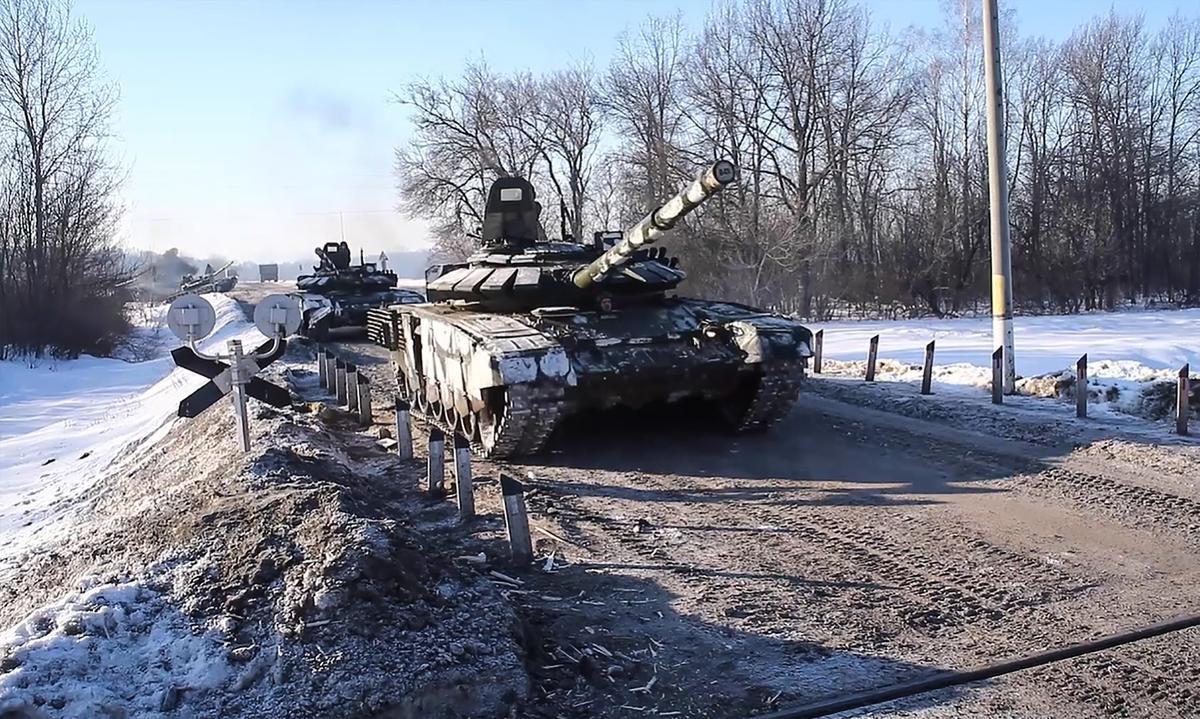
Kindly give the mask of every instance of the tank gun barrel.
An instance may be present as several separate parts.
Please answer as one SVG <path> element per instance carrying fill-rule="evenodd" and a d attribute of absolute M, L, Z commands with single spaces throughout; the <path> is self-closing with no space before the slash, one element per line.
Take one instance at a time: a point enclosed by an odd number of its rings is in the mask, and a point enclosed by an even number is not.
<path fill-rule="evenodd" d="M 635 251 L 654 242 L 673 227 L 677 221 L 709 199 L 734 180 L 737 174 L 735 166 L 727 160 L 720 160 L 709 167 L 683 190 L 627 230 L 620 241 L 589 264 L 576 272 L 572 279 L 579 288 L 584 289 L 604 279 L 612 269 L 626 263 Z"/>

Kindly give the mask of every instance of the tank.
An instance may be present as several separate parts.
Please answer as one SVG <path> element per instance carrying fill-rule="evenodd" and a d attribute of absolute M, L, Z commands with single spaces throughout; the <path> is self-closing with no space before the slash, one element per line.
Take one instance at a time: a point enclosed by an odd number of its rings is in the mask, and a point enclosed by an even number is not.
<path fill-rule="evenodd" d="M 218 269 L 214 269 L 210 264 L 206 264 L 204 272 L 197 275 L 189 274 L 184 274 L 181 279 L 179 292 L 171 298 L 190 293 L 198 293 L 229 292 L 237 285 L 237 276 L 229 273 L 228 268 L 234 263 L 230 262 Z"/>
<path fill-rule="evenodd" d="M 811 332 L 787 316 L 731 302 L 680 297 L 673 292 L 686 275 L 677 260 L 653 244 L 680 220 L 736 179 L 736 168 L 722 160 L 707 168 L 687 187 L 627 230 L 596 232 L 588 244 L 546 241 L 539 222 L 540 209 L 532 184 L 521 178 L 499 178 L 489 190 L 480 250 L 464 263 L 431 266 L 425 279 L 428 303 L 388 307 L 370 311 L 371 338 L 390 349 L 400 391 L 417 415 L 446 431 L 461 433 L 484 456 L 503 458 L 539 452 L 564 416 L 591 410 L 699 400 L 716 408 L 715 417 L 733 432 L 763 430 L 785 415 L 794 405 L 811 351 Z"/>
<path fill-rule="evenodd" d="M 300 301 L 302 309 L 301 334 L 317 341 L 325 340 L 331 330 L 343 328 L 365 328 L 369 309 L 383 306 L 424 302 L 424 297 L 415 290 L 397 289 L 398 279 L 395 273 L 380 269 L 373 263 L 364 262 L 360 256 L 360 263 L 353 266 L 350 248 L 346 242 L 329 242 L 315 250 L 319 260 L 312 274 L 300 275 L 297 279 L 298 293 L 292 295 Z"/>

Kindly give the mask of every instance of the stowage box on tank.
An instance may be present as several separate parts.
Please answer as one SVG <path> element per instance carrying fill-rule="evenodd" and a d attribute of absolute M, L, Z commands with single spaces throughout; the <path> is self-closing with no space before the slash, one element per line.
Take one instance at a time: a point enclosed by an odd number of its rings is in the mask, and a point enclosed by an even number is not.
<path fill-rule="evenodd" d="M 796 399 L 811 346 L 811 332 L 786 316 L 730 302 L 682 298 L 670 293 L 685 276 L 678 263 L 652 244 L 679 220 L 735 179 L 734 165 L 719 160 L 680 192 L 626 231 L 596 233 L 592 245 L 543 241 L 533 186 L 523 178 L 499 178 L 492 186 L 487 200 L 482 249 L 463 263 L 431 267 L 426 279 L 428 303 L 392 306 L 369 312 L 369 336 L 390 349 L 401 393 L 409 399 L 415 412 L 447 431 L 461 432 L 486 456 L 505 457 L 538 452 L 563 416 L 583 410 L 619 406 L 640 407 L 652 402 L 698 399 L 714 401 L 722 418 L 736 432 L 765 428 L 786 414 Z"/>

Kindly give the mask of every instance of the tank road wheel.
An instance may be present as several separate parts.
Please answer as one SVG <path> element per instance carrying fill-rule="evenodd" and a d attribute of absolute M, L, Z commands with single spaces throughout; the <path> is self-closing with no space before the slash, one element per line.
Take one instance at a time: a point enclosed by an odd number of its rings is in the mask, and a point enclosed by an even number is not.
<path fill-rule="evenodd" d="M 458 430 L 459 424 L 458 419 L 458 415 L 453 403 L 445 403 L 442 412 L 441 418 L 444 422 L 447 428 L 453 432 Z"/>
<path fill-rule="evenodd" d="M 468 440 L 476 443 L 480 441 L 479 430 L 479 412 L 472 410 L 461 415 L 460 429 Z"/>
<path fill-rule="evenodd" d="M 485 456 L 490 454 L 495 446 L 507 403 L 507 394 L 504 387 L 494 387 L 483 390 L 484 406 L 475 414 L 476 431 Z"/>
<path fill-rule="evenodd" d="M 424 389 L 419 383 L 411 389 L 410 400 L 414 409 L 422 415 L 428 414 L 428 404 Z"/>

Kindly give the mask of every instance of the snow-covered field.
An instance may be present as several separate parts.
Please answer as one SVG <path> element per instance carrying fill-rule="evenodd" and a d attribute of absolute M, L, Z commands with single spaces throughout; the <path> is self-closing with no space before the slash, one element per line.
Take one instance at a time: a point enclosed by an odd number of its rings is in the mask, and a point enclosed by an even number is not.
<path fill-rule="evenodd" d="M 113 472 L 171 429 L 179 400 L 205 382 L 199 375 L 175 368 L 168 352 L 176 342 L 162 323 L 165 306 L 149 307 L 139 318 L 139 340 L 158 344 L 155 359 L 133 363 L 115 359 L 88 357 L 67 361 L 0 361 L 0 580 L 5 575 L 7 558 L 68 531 L 75 500 L 107 473 Z M 215 332 L 199 344 L 201 350 L 214 351 L 230 339 L 240 339 L 252 346 L 264 340 L 234 301 L 222 295 L 208 295 L 218 314 Z"/>
<path fill-rule="evenodd" d="M 1015 354 L 1019 393 L 1053 397 L 1065 384 L 1073 383 L 1075 363 L 1084 352 L 1089 356 L 1089 392 L 1093 401 L 1128 414 L 1151 415 L 1145 396 L 1155 382 L 1172 381 L 1183 363 L 1190 363 L 1194 373 L 1200 366 L 1200 309 L 1090 313 L 1066 316 L 1018 317 L 1015 321 Z M 810 326 L 813 330 L 824 329 L 824 354 L 827 373 L 861 375 L 871 336 L 880 334 L 878 380 L 919 383 L 926 343 L 936 341 L 934 384 L 947 389 L 981 390 L 990 387 L 992 342 L 990 317 L 941 320 L 881 321 L 842 321 Z"/>

